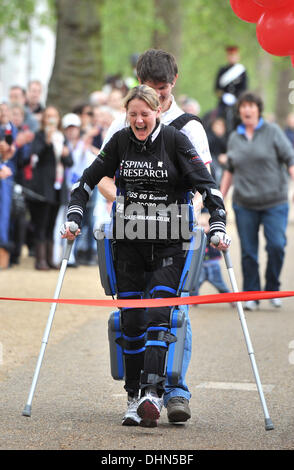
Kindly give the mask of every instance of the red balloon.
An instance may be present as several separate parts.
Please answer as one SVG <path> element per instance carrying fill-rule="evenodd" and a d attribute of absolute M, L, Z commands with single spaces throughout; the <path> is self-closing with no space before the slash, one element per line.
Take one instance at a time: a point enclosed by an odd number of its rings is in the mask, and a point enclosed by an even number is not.
<path fill-rule="evenodd" d="M 275 9 L 283 7 L 291 3 L 294 5 L 294 4 L 293 0 L 254 0 L 256 4 L 257 4 L 265 8 L 266 9 Z"/>
<path fill-rule="evenodd" d="M 253 0 L 230 0 L 230 3 L 233 10 L 236 15 L 241 19 L 247 22 L 252 23 L 256 23 L 264 12 L 264 9 Z"/>
<path fill-rule="evenodd" d="M 279 56 L 294 56 L 294 12 L 292 8 L 288 6 L 277 10 L 268 10 L 262 15 L 257 24 L 256 31 L 258 42 L 264 50 L 271 54 Z"/>

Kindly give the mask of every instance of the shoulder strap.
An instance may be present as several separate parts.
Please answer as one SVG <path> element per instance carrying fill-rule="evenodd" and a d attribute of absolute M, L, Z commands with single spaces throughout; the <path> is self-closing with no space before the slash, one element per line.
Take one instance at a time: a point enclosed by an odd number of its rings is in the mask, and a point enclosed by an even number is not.
<path fill-rule="evenodd" d="M 128 129 L 129 128 L 125 127 L 119 131 L 118 142 L 120 148 L 125 149 L 127 146 L 129 140 L 129 136 Z"/>
<path fill-rule="evenodd" d="M 164 142 L 165 148 L 170 159 L 173 163 L 176 161 L 175 150 L 176 150 L 175 141 L 175 126 L 169 125 L 163 125 L 162 128 Z"/>
<path fill-rule="evenodd" d="M 197 116 L 193 114 L 189 113 L 184 113 L 178 117 L 169 124 L 169 126 L 172 126 L 179 130 L 181 130 L 189 121 L 194 120 L 195 120 L 201 123 L 202 125 L 202 123 L 201 119 Z"/>

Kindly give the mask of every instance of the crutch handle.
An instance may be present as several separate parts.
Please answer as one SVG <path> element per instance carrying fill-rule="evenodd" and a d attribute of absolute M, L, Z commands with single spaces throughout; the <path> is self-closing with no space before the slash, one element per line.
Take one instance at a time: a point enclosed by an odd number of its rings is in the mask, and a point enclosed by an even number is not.
<path fill-rule="evenodd" d="M 227 251 L 223 251 L 223 253 L 225 260 L 226 265 L 228 269 L 233 267 L 232 264 L 231 258 L 229 252 L 229 250 L 225 250 Z M 219 236 L 217 235 L 213 235 L 210 240 L 213 245 L 217 248 L 219 244 L 220 240 Z"/>
<path fill-rule="evenodd" d="M 218 236 L 219 235 L 213 235 L 210 240 L 213 245 L 215 245 L 216 248 L 219 245 L 220 239 Z"/>
<path fill-rule="evenodd" d="M 74 221 L 71 221 L 69 224 L 69 229 L 72 234 L 75 234 L 79 227 L 78 226 Z"/>
<path fill-rule="evenodd" d="M 63 259 L 69 260 L 74 240 L 66 240 L 66 243 L 63 256 Z M 69 229 L 72 234 L 75 234 L 79 227 L 78 226 L 74 221 L 71 221 L 69 225 Z"/>

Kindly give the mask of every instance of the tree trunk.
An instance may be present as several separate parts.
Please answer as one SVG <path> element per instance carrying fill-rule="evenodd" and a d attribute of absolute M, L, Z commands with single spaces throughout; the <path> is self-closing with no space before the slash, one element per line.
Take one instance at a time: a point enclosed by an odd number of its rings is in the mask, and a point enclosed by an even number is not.
<path fill-rule="evenodd" d="M 72 111 L 73 107 L 79 103 L 87 101 L 90 93 L 100 88 L 103 80 L 100 11 L 103 0 L 85 0 L 81 1 L 63 0 L 56 0 L 57 27 L 56 40 L 56 48 L 55 61 L 51 78 L 49 83 L 47 103 L 57 106 L 62 114 Z"/>
<path fill-rule="evenodd" d="M 285 128 L 287 114 L 293 109 L 293 102 L 291 105 L 291 93 L 293 90 L 293 86 L 294 74 L 293 70 L 289 64 L 289 67 L 281 69 L 279 73 L 277 86 L 276 105 L 275 113 L 276 117 L 276 120 L 281 127 Z"/>
<path fill-rule="evenodd" d="M 261 97 L 265 104 L 268 100 L 268 90 L 266 85 L 268 81 L 269 77 L 271 77 L 273 72 L 273 66 L 274 68 L 273 60 L 271 55 L 262 51 L 258 52 L 256 66 L 257 84 L 255 88 L 256 93 Z M 253 87 L 249 82 L 249 90 Z"/>
<path fill-rule="evenodd" d="M 182 11 L 183 5 L 177 0 L 154 0 L 155 16 L 160 22 L 160 27 L 155 29 L 153 37 L 153 47 L 157 49 L 162 49 L 173 54 L 175 56 L 178 63 L 180 58 L 181 50 L 182 18 Z"/>

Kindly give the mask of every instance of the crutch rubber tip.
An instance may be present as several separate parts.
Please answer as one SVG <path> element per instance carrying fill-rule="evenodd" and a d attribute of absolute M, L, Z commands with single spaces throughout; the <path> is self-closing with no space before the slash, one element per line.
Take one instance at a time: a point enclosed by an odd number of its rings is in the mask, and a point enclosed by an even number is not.
<path fill-rule="evenodd" d="M 23 417 L 24 416 L 30 417 L 31 415 L 31 405 L 26 405 L 22 413 Z"/>
<path fill-rule="evenodd" d="M 268 430 L 273 430 L 274 428 L 274 426 L 271 419 L 270 418 L 266 418 L 265 421 L 265 429 Z"/>

